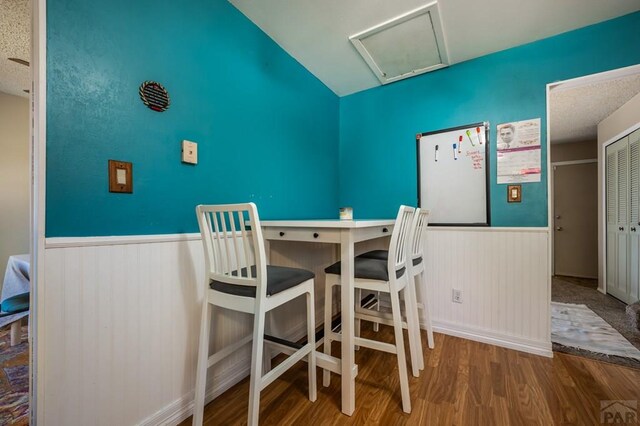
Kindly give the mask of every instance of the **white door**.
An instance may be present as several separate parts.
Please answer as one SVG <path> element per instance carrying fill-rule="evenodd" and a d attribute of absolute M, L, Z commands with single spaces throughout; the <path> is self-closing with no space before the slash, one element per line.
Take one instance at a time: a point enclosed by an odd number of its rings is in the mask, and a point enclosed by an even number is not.
<path fill-rule="evenodd" d="M 607 147 L 606 152 L 607 202 L 607 292 L 619 299 L 627 303 L 629 294 L 628 281 L 628 248 L 629 198 L 628 137 L 626 137 Z"/>
<path fill-rule="evenodd" d="M 597 174 L 597 162 L 588 163 L 557 165 L 553 165 L 554 241 L 554 275 L 560 275 L 587 278 L 598 278 L 598 265 Z"/>
<path fill-rule="evenodd" d="M 630 217 L 628 226 L 629 230 L 629 303 L 634 303 L 640 299 L 640 129 L 629 135 L 629 151 L 630 203 Z"/>

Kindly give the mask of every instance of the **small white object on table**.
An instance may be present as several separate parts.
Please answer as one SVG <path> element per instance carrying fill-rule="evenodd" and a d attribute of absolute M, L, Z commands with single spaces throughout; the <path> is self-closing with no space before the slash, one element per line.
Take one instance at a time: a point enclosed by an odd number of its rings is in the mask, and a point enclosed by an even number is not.
<path fill-rule="evenodd" d="M 342 355 L 340 360 L 330 356 L 328 360 L 325 354 L 317 352 L 317 362 L 320 367 L 328 367 L 333 372 L 341 374 L 342 396 L 342 412 L 349 416 L 353 414 L 355 407 L 355 380 L 357 368 L 355 364 L 354 343 L 354 305 L 355 301 L 354 288 L 354 271 L 355 243 L 390 236 L 395 222 L 392 218 L 380 220 L 271 220 L 261 221 L 265 242 L 272 240 L 330 243 L 340 245 L 341 271 L 342 282 L 341 289 L 341 311 Z"/>

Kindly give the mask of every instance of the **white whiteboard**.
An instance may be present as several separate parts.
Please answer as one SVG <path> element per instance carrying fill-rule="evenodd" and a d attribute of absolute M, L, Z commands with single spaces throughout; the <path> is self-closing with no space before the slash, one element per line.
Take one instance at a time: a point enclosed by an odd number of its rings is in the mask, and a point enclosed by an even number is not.
<path fill-rule="evenodd" d="M 486 226 L 490 224 L 488 183 L 489 169 L 488 159 L 489 123 L 485 122 L 434 132 L 430 132 L 417 135 L 418 172 L 418 186 L 419 206 L 430 210 L 429 223 L 435 225 L 467 225 Z M 463 144 L 459 144 L 461 135 Z"/>

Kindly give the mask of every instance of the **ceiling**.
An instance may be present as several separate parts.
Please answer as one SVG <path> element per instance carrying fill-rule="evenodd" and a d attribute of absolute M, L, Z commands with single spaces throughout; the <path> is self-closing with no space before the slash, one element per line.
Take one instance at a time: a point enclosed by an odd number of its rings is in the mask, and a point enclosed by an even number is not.
<path fill-rule="evenodd" d="M 349 41 L 350 36 L 429 3 L 429 0 L 252 0 L 228 0 L 281 46 L 286 51 L 337 94 L 342 96 L 380 85 L 376 77 Z M 440 11 L 450 62 L 453 64 L 599 22 L 640 10 L 640 0 L 537 0 L 525 1 L 503 0 L 439 0 Z"/>
<path fill-rule="evenodd" d="M 381 0 L 322 0 L 228 0 L 304 66 L 337 94 L 342 96 L 380 85 L 378 80 L 347 38 L 352 35 L 429 3 L 424 0 L 385 1 Z M 509 0 L 440 0 L 439 5 L 450 63 L 460 62 L 640 10 L 640 0 L 618 0 L 614 1 L 592 0 L 538 0 L 525 2 Z M 6 60 L 12 56 L 30 61 L 30 0 L 0 0 L 0 92 L 27 97 L 23 90 L 31 88 L 29 67 Z"/>
<path fill-rule="evenodd" d="M 29 67 L 8 60 L 9 57 L 17 58 L 30 61 L 30 12 L 31 8 L 29 0 L 0 0 L 0 92 L 26 97 L 30 96 L 22 90 L 31 88 L 31 79 Z"/>
<path fill-rule="evenodd" d="M 551 90 L 549 99 L 550 115 L 550 135 L 552 144 L 597 140 L 597 126 L 600 122 L 635 96 L 640 93 L 640 74 L 634 74 L 611 80 L 600 81 L 576 87 L 565 88 L 561 85 Z"/>

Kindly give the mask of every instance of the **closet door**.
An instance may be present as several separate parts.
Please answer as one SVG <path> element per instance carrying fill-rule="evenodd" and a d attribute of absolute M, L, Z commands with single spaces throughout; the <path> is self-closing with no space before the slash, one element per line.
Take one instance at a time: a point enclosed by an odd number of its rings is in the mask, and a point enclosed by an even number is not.
<path fill-rule="evenodd" d="M 629 196 L 628 137 L 626 137 L 607 147 L 606 153 L 607 199 L 607 292 L 619 299 L 628 303 L 628 270 L 627 266 L 628 250 Z"/>
<path fill-rule="evenodd" d="M 629 135 L 629 163 L 630 211 L 628 227 L 629 229 L 629 288 L 628 303 L 634 303 L 640 299 L 640 129 Z"/>

